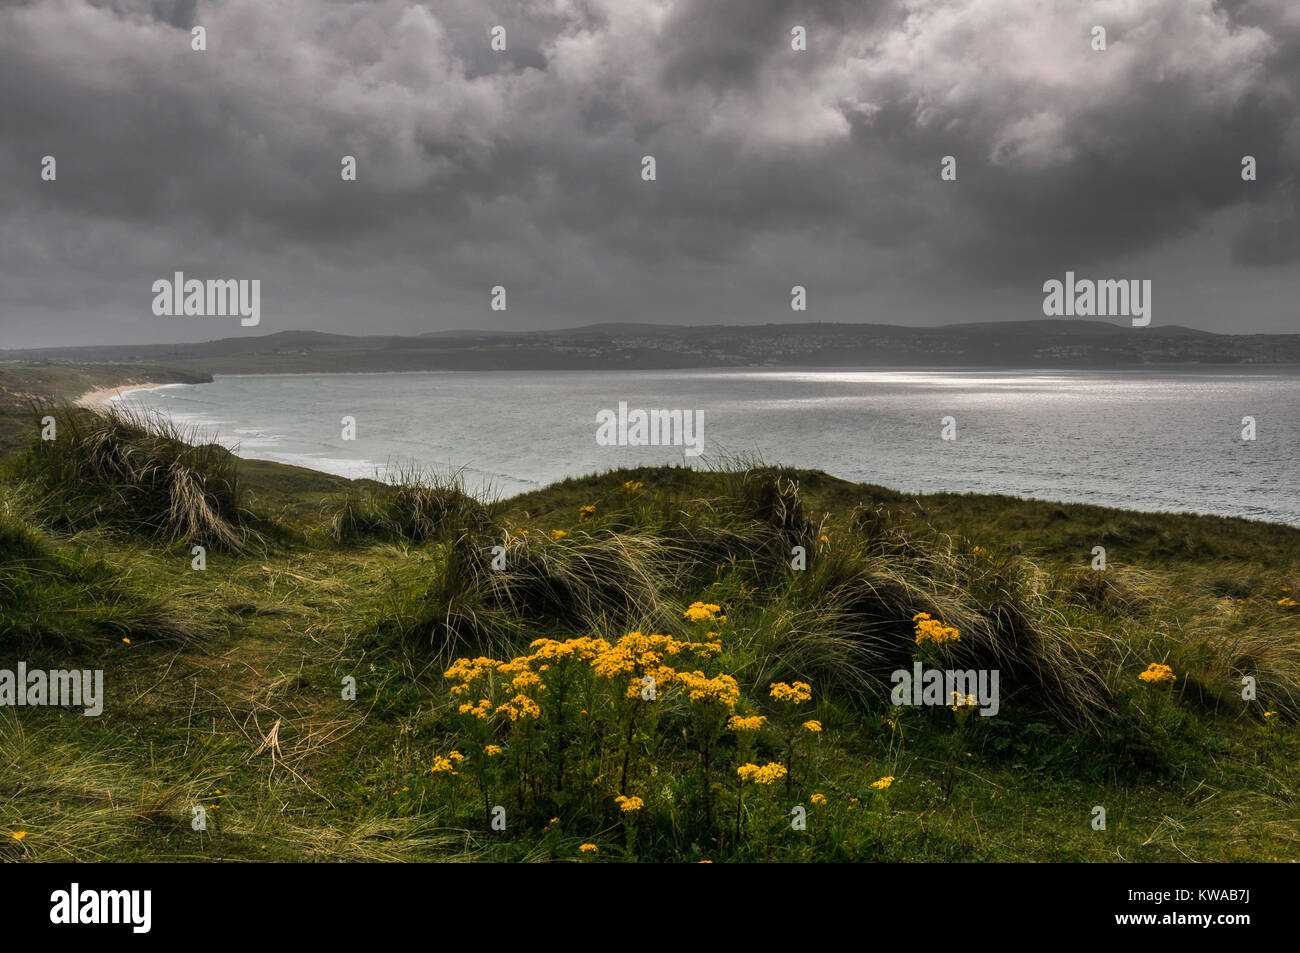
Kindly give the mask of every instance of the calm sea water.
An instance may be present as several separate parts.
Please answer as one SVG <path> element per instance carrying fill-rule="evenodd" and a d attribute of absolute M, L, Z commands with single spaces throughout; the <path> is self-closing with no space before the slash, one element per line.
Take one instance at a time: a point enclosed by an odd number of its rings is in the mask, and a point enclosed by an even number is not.
<path fill-rule="evenodd" d="M 844 478 L 920 493 L 935 491 L 993 492 L 1146 510 L 1179 510 L 1242 516 L 1300 525 L 1300 375 L 1295 372 L 1006 372 L 737 369 L 617 372 L 500 372 L 219 377 L 213 384 L 170 386 L 127 394 L 126 400 L 202 428 L 242 456 L 275 460 L 349 476 L 373 476 L 403 462 L 462 471 L 468 486 L 507 495 L 617 466 L 700 462 L 722 453 L 757 453 L 764 461 L 820 469 Z M 596 444 L 596 414 L 623 401 L 631 408 L 701 410 L 706 457 L 694 459 L 671 447 L 603 447 Z M 941 440 L 942 417 L 956 418 L 957 440 Z M 356 418 L 356 440 L 341 440 L 343 416 Z M 1244 416 L 1257 420 L 1257 440 L 1241 440 Z"/>

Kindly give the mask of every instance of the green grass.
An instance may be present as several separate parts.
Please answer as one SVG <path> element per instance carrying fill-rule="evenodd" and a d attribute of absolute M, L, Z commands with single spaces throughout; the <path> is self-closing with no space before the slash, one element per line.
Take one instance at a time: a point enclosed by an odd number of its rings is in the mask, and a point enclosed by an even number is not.
<path fill-rule="evenodd" d="M 707 473 L 665 467 L 598 474 L 493 503 L 475 501 L 452 479 L 411 473 L 392 485 L 350 481 L 197 448 L 147 422 L 71 416 L 64 447 L 33 446 L 6 462 L 0 488 L 0 665 L 103 668 L 107 701 L 99 719 L 56 708 L 0 708 L 0 858 L 42 860 L 888 860 L 1300 860 L 1300 611 L 1278 603 L 1300 587 L 1300 530 L 1243 520 L 1149 514 L 976 495 L 908 496 L 811 472 L 738 465 Z M 619 638 L 633 630 L 696 641 L 717 630 L 720 652 L 678 667 L 736 677 L 739 712 L 768 718 L 753 738 L 708 724 L 709 712 L 672 687 L 646 709 L 626 707 L 583 667 L 556 662 L 542 720 L 526 730 L 499 720 L 489 737 L 462 714 L 444 671 L 455 656 L 524 656 L 535 639 Z M 935 662 L 1001 671 L 1001 713 L 990 719 L 888 705 L 889 673 L 914 655 L 913 615 L 923 610 L 962 631 Z M 211 525 L 177 510 L 170 477 L 179 467 L 239 541 L 223 548 Z M 790 784 L 739 786 L 735 765 L 790 760 Z M 813 699 L 791 711 L 768 696 L 771 681 L 808 681 Z M 702 627 L 682 615 L 695 600 L 721 605 L 727 623 Z M 1152 662 L 1169 663 L 1180 678 L 1171 686 L 1145 685 L 1136 676 Z M 490 830 L 479 784 L 507 811 L 506 831 Z M 430 769 L 453 749 L 472 756 L 455 778 Z M 641 796 L 646 806 L 631 818 L 616 809 L 616 794 Z M 192 569 L 191 543 L 214 540 L 203 572 Z M 1241 700 L 1242 675 L 1257 679 L 1258 701 Z M 808 809 L 807 831 L 790 829 L 792 806 Z M 1108 570 L 1089 568 L 1095 545 L 1107 547 Z M 503 746 L 499 763 L 478 757 L 486 741 Z M 1107 830 L 1091 829 L 1094 805 L 1107 809 Z M 191 829 L 194 806 L 207 810 L 207 831 Z M 790 568 L 793 546 L 805 547 L 807 569 Z M 356 700 L 343 698 L 344 678 L 356 679 Z"/>

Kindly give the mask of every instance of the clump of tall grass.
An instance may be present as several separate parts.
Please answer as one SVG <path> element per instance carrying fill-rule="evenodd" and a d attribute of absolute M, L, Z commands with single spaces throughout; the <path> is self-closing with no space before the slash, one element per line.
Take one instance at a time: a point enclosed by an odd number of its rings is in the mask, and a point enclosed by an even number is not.
<path fill-rule="evenodd" d="M 803 546 L 810 547 L 820 538 L 823 522 L 812 519 L 807 513 L 797 481 L 774 467 L 750 466 L 740 460 L 722 471 L 723 497 L 737 507 L 739 511 L 771 529 L 784 547 Z"/>
<path fill-rule="evenodd" d="M 615 533 L 578 534 L 559 540 L 514 534 L 501 537 L 461 535 L 444 542 L 441 570 L 432 582 L 407 587 L 391 600 L 375 622 L 378 631 L 394 637 L 404 652 L 444 659 L 456 652 L 501 650 L 516 641 L 529 623 L 591 628 L 654 621 L 670 624 L 677 605 L 673 584 L 684 565 L 681 552 L 654 538 Z"/>
<path fill-rule="evenodd" d="M 386 485 L 372 484 L 351 490 L 329 505 L 325 512 L 326 533 L 337 542 L 352 543 L 366 540 L 421 543 L 440 538 L 451 538 L 465 532 L 478 533 L 492 527 L 496 503 L 482 501 L 466 491 L 459 474 L 442 475 L 410 466 L 389 472 Z"/>
<path fill-rule="evenodd" d="M 1148 611 L 1154 603 L 1152 595 L 1154 584 L 1149 575 L 1131 568 L 1119 569 L 1112 567 L 1105 570 L 1075 569 L 1064 573 L 1059 580 L 1062 598 L 1067 602 L 1085 607 L 1092 611 L 1116 617 L 1132 617 Z"/>
<path fill-rule="evenodd" d="M 382 642 L 391 644 L 405 659 L 446 661 L 457 651 L 488 652 L 505 648 L 518 638 L 523 628 L 521 620 L 490 597 L 489 567 L 478 547 L 469 536 L 462 536 L 444 541 L 440 569 L 431 580 L 398 588 L 372 616 L 369 627 Z"/>
<path fill-rule="evenodd" d="M 936 541 L 924 547 L 922 555 L 905 558 L 873 551 L 868 544 L 846 541 L 823 553 L 798 586 L 801 603 L 829 620 L 827 637 L 841 643 L 851 631 L 857 647 L 850 683 L 860 683 L 862 671 L 874 675 L 878 696 L 889 690 L 885 680 L 896 668 L 909 668 L 915 647 L 914 616 L 923 611 L 960 630 L 961 640 L 944 646 L 939 653 L 943 668 L 999 670 L 1003 692 L 1074 726 L 1095 724 L 1110 711 L 1109 696 L 1084 634 L 1073 630 L 1056 607 L 1049 578 L 1023 558 L 996 560 Z"/>
<path fill-rule="evenodd" d="M 92 528 L 116 527 L 233 551 L 242 550 L 246 541 L 236 458 L 229 450 L 215 443 L 203 442 L 200 431 L 186 428 L 160 415 L 114 406 L 102 411 L 91 411 L 65 405 L 34 407 L 36 419 L 53 419 L 54 437 L 36 441 L 23 472 L 44 491 L 39 502 L 54 524 L 76 531 Z"/>

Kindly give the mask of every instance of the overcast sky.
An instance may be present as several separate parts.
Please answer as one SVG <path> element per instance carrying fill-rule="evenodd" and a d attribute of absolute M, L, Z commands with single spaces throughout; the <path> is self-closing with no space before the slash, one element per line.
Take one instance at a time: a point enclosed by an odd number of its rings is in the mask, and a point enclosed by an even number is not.
<path fill-rule="evenodd" d="M 803 0 L 376 0 L 0 0 L 0 347 L 195 340 L 305 328 L 357 333 L 571 326 L 595 322 L 746 323 L 811 320 L 924 324 L 1042 317 L 1043 282 L 1071 270 L 1083 277 L 1152 279 L 1153 322 L 1232 331 L 1300 331 L 1300 4 L 1293 0 Z M 261 326 L 241 329 L 237 318 L 153 316 L 151 283 L 178 270 L 190 277 L 261 279 Z M 791 313 L 790 287 L 808 287 L 808 311 Z M 489 310 L 492 286 L 507 287 L 508 311 Z M 341 156 L 357 156 L 358 181 L 341 180 Z M 1259 181 L 1242 182 L 1241 157 L 1256 156 Z M 957 182 L 940 181 L 942 156 L 957 158 Z M 657 181 L 642 181 L 642 156 L 656 157 Z M 493 26 L 505 26 L 507 51 L 489 48 Z M 57 181 L 41 181 L 44 155 L 56 157 Z M 192 26 L 205 27 L 207 51 L 191 50 Z M 793 27 L 807 29 L 807 51 L 791 49 Z M 1093 51 L 1092 27 L 1105 26 L 1107 50 Z"/>

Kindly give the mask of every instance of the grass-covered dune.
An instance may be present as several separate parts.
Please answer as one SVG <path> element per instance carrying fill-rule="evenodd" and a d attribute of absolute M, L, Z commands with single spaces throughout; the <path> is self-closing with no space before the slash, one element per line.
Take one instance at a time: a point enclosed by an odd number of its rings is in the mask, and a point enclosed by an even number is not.
<path fill-rule="evenodd" d="M 386 485 L 238 458 L 157 421 L 48 405 L 58 436 L 42 442 L 31 419 L 25 449 L 5 459 L 0 483 L 0 667 L 103 669 L 103 715 L 50 707 L 0 708 L 0 856 L 16 859 L 533 860 L 1300 860 L 1300 606 L 1300 529 L 1234 519 L 1158 514 L 974 495 L 910 496 L 813 472 L 735 463 L 706 473 L 672 467 L 602 473 L 505 500 L 475 500 L 452 480 L 411 472 Z M 999 674 L 997 714 L 986 718 L 971 704 L 893 705 L 893 672 L 922 667 Z"/>

